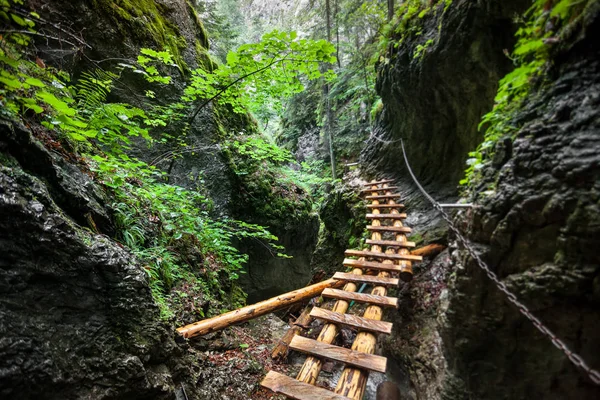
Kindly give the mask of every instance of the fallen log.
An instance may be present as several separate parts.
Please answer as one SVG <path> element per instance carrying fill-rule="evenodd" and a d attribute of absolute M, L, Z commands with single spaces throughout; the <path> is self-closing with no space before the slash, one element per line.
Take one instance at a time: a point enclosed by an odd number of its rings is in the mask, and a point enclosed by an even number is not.
<path fill-rule="evenodd" d="M 414 250 L 409 253 L 412 255 L 418 255 L 432 258 L 434 257 L 443 251 L 446 247 L 446 246 L 439 244 L 431 244 L 424 246 Z"/>
<path fill-rule="evenodd" d="M 295 335 L 300 333 L 302 330 L 307 328 L 313 319 L 310 315 L 313 308 L 312 300 L 305 308 L 301 314 L 277 343 L 271 353 L 271 357 L 274 359 L 284 360 L 287 356 L 290 342 Z M 322 303 L 322 299 L 318 299 L 315 305 L 319 305 Z"/>
<path fill-rule="evenodd" d="M 324 289 L 334 287 L 342 286 L 345 282 L 333 279 L 328 280 L 300 289 L 277 296 L 273 298 L 207 319 L 202 320 L 176 329 L 183 337 L 188 338 L 199 336 L 223 329 L 232 325 L 252 319 L 282 308 L 288 307 L 292 304 L 310 299 L 319 296 Z"/>

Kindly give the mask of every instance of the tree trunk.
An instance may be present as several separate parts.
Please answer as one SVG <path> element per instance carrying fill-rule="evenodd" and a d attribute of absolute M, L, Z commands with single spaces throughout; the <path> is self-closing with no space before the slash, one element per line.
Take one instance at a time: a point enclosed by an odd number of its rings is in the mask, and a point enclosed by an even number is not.
<path fill-rule="evenodd" d="M 332 120 L 332 113 L 330 101 L 330 90 L 329 83 L 325 83 L 324 91 L 326 98 L 326 119 L 327 117 L 326 126 L 326 134 L 328 139 L 329 145 L 329 152 L 332 174 L 332 178 L 336 180 L 336 167 L 334 150 L 333 145 Z M 326 10 L 327 38 L 328 42 L 331 42 L 331 17 L 330 0 L 326 0 Z"/>
<path fill-rule="evenodd" d="M 388 21 L 391 21 L 394 15 L 394 0 L 389 0 L 387 1 L 388 9 Z"/>
<path fill-rule="evenodd" d="M 325 288 L 336 287 L 343 285 L 343 281 L 332 279 L 328 280 L 300 289 L 280 295 L 276 297 L 251 305 L 211 318 L 203 320 L 176 329 L 183 337 L 188 338 L 202 335 L 223 329 L 232 325 L 252 319 L 282 308 L 288 307 L 293 303 L 305 301 L 314 297 L 318 297 Z"/>

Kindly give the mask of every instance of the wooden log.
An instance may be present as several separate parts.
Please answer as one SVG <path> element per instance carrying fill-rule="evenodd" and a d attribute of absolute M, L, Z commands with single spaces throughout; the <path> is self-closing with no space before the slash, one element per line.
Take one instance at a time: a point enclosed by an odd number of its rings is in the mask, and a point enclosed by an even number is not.
<path fill-rule="evenodd" d="M 353 256 L 371 258 L 377 258 L 393 260 L 422 261 L 422 256 L 412 254 L 408 255 L 402 254 L 388 254 L 377 252 L 373 252 L 357 250 L 346 250 L 345 253 L 346 256 Z"/>
<path fill-rule="evenodd" d="M 376 186 L 382 184 L 390 183 L 394 182 L 394 180 L 388 179 L 382 179 L 384 180 L 375 181 L 371 181 L 373 182 L 363 184 L 363 186 Z"/>
<path fill-rule="evenodd" d="M 210 318 L 193 323 L 176 329 L 183 337 L 188 338 L 204 335 L 208 333 L 220 330 L 232 325 L 252 319 L 282 308 L 287 307 L 294 303 L 304 301 L 320 295 L 324 289 L 340 285 L 340 280 L 330 279 L 301 289 L 300 289 L 280 295 L 270 299 Z"/>
<path fill-rule="evenodd" d="M 369 204 L 365 207 L 372 209 L 385 209 L 383 208 L 392 209 L 396 208 L 398 209 L 406 207 L 404 205 L 399 203 L 394 203 L 396 204 L 379 204 L 377 205 Z"/>
<path fill-rule="evenodd" d="M 322 292 L 322 296 L 332 298 L 362 303 L 366 303 L 376 305 L 388 307 L 398 307 L 398 299 L 390 297 L 376 295 L 363 293 L 345 292 L 347 291 L 342 290 L 327 288 Z"/>
<path fill-rule="evenodd" d="M 361 190 L 361 193 L 365 193 L 382 192 L 387 190 L 398 189 L 398 187 L 392 186 L 385 188 L 373 188 L 365 189 Z"/>
<path fill-rule="evenodd" d="M 343 264 L 345 266 L 382 271 L 395 272 L 402 272 L 402 267 L 394 264 L 390 262 L 384 262 L 380 263 L 376 262 L 369 262 L 361 260 L 348 259 L 344 259 Z"/>
<path fill-rule="evenodd" d="M 366 239 L 366 244 L 383 246 L 394 247 L 400 247 L 411 248 L 416 246 L 415 242 L 403 241 L 382 240 L 374 241 L 376 240 Z"/>
<path fill-rule="evenodd" d="M 368 220 L 371 219 L 394 219 L 392 220 L 399 219 L 404 219 L 408 218 L 406 213 L 392 214 L 372 214 L 370 213 L 365 215 Z"/>
<path fill-rule="evenodd" d="M 300 333 L 304 328 L 309 326 L 313 318 L 310 314 L 313 308 L 313 304 L 308 304 L 304 309 L 300 316 L 296 320 L 286 332 L 284 336 L 277 342 L 271 353 L 272 359 L 285 360 L 287 356 L 289 348 L 289 344 L 295 335 Z M 320 297 L 316 305 L 318 305 L 322 302 Z"/>
<path fill-rule="evenodd" d="M 293 349 L 307 354 L 316 355 L 331 360 L 341 362 L 355 367 L 383 373 L 386 373 L 387 360 L 386 358 L 329 344 L 297 335 L 293 339 L 289 346 Z"/>
<path fill-rule="evenodd" d="M 390 199 L 399 198 L 402 196 L 399 194 L 387 194 L 383 195 L 376 195 L 366 196 L 365 199 L 370 200 L 385 200 Z"/>
<path fill-rule="evenodd" d="M 314 307 L 311 312 L 312 317 L 334 323 L 344 325 L 361 330 L 376 333 L 391 334 L 393 324 L 388 322 L 372 320 L 357 316 L 348 314 L 337 313 L 317 307 Z"/>
<path fill-rule="evenodd" d="M 334 273 L 333 279 L 338 279 L 353 282 L 365 283 L 373 285 L 392 286 L 397 286 L 399 283 L 399 279 L 395 278 L 386 278 L 377 276 L 367 275 L 358 275 L 340 272 Z"/>
<path fill-rule="evenodd" d="M 390 232 L 407 233 L 411 233 L 412 229 L 407 227 L 397 226 L 382 226 L 368 225 L 366 229 L 370 231 L 385 232 Z"/>
<path fill-rule="evenodd" d="M 434 257 L 443 251 L 446 247 L 446 246 L 439 244 L 430 244 L 411 251 L 411 254 L 423 256 L 432 258 Z"/>
<path fill-rule="evenodd" d="M 276 393 L 281 394 L 293 399 L 300 400 L 350 400 L 349 398 L 335 393 L 323 388 L 301 382 L 295 379 L 274 371 L 269 371 L 261 383 L 261 386 L 267 388 Z"/>

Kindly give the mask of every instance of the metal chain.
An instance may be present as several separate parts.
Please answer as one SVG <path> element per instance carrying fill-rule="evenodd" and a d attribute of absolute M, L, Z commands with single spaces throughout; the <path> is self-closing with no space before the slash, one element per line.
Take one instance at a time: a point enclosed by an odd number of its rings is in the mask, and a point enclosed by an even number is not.
<path fill-rule="evenodd" d="M 401 145 L 406 166 L 414 182 L 426 198 L 431 202 L 433 206 L 441 215 L 448 225 L 449 229 L 454 233 L 458 240 L 476 262 L 479 267 L 484 271 L 488 278 L 494 282 L 500 291 L 504 293 L 509 301 L 528 319 L 529 319 L 538 330 L 549 338 L 554 346 L 561 350 L 573 364 L 586 372 L 589 377 L 595 384 L 600 385 L 600 372 L 588 366 L 581 356 L 571 351 L 567 345 L 560 339 L 536 317 L 530 311 L 508 288 L 486 264 L 472 247 L 467 239 L 462 235 L 449 216 L 443 209 L 425 190 L 418 181 L 409 164 L 405 150 L 403 141 L 401 139 Z"/>

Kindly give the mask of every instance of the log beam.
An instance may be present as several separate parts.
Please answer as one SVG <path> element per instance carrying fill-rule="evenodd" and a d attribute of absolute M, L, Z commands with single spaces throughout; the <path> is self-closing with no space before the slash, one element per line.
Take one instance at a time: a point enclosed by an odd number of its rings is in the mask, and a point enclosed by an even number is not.
<path fill-rule="evenodd" d="M 306 301 L 312 298 L 320 296 L 324 289 L 334 287 L 338 287 L 342 285 L 341 281 L 334 279 L 328 279 L 328 280 L 300 289 L 292 291 L 258 303 L 251 305 L 211 318 L 202 320 L 176 329 L 183 337 L 188 338 L 203 335 L 223 329 L 232 325 L 252 319 L 282 308 L 288 307 L 292 304 L 299 302 Z"/>

